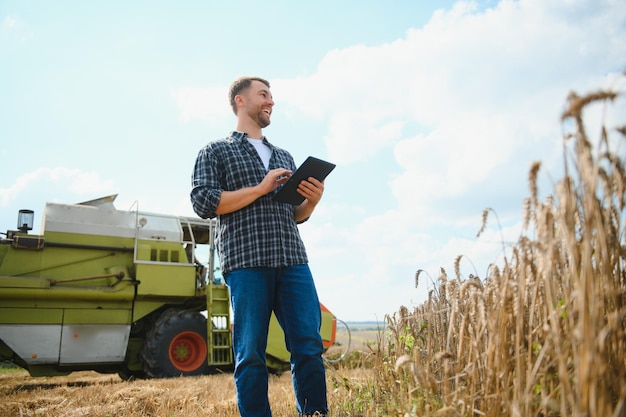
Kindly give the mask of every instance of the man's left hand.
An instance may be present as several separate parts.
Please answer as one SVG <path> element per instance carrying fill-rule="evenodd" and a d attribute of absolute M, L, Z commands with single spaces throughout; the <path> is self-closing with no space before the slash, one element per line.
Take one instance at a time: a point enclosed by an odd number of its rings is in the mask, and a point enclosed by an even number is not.
<path fill-rule="evenodd" d="M 324 191 L 324 183 L 319 181 L 313 177 L 309 177 L 308 180 L 304 180 L 300 182 L 297 189 L 298 193 L 307 199 L 310 204 L 316 205 L 320 201 Z"/>

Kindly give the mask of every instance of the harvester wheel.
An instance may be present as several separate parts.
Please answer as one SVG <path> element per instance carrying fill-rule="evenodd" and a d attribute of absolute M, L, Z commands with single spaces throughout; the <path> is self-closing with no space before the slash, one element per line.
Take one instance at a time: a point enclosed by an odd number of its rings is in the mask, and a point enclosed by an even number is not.
<path fill-rule="evenodd" d="M 152 329 L 147 332 L 145 342 L 140 354 L 140 358 L 145 372 L 149 377 L 160 378 L 208 374 L 210 370 L 207 361 L 207 325 L 206 318 L 198 312 L 187 310 L 167 310 L 157 320 Z"/>
<path fill-rule="evenodd" d="M 145 372 L 141 371 L 132 371 L 127 368 L 125 366 L 118 371 L 118 375 L 122 380 L 126 381 L 138 379 L 145 379 L 146 377 Z"/>

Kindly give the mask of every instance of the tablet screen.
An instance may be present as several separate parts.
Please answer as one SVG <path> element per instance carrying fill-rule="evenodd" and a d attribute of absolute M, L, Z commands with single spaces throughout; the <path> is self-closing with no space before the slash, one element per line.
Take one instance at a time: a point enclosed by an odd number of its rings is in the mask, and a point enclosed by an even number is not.
<path fill-rule="evenodd" d="M 273 199 L 277 201 L 297 205 L 301 204 L 306 199 L 297 192 L 297 187 L 301 181 L 313 177 L 322 182 L 330 172 L 334 169 L 336 165 L 326 161 L 310 156 L 304 161 L 304 162 L 292 175 L 288 181 L 284 184 L 282 186 L 274 196 Z"/>

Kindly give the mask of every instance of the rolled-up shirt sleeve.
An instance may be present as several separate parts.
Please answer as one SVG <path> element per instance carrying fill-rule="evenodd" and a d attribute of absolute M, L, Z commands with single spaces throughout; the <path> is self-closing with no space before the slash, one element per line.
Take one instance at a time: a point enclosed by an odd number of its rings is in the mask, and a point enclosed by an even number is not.
<path fill-rule="evenodd" d="M 209 218 L 213 218 L 217 216 L 216 211 L 221 198 L 222 188 L 218 178 L 216 169 L 217 165 L 213 155 L 209 147 L 204 147 L 199 152 L 194 167 L 191 180 L 192 184 L 190 196 L 192 205 L 195 212 L 198 216 L 204 219 Z"/>

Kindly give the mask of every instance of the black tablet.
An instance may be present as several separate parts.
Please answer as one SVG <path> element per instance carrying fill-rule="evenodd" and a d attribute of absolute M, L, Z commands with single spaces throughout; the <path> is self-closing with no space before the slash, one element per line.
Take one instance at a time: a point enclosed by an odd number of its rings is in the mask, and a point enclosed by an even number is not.
<path fill-rule="evenodd" d="M 278 191 L 273 197 L 274 200 L 287 203 L 294 205 L 299 205 L 306 199 L 296 191 L 301 181 L 313 177 L 320 181 L 324 180 L 330 172 L 334 169 L 336 165 L 326 161 L 310 156 L 309 156 L 295 172 L 294 171 L 289 179 Z"/>

